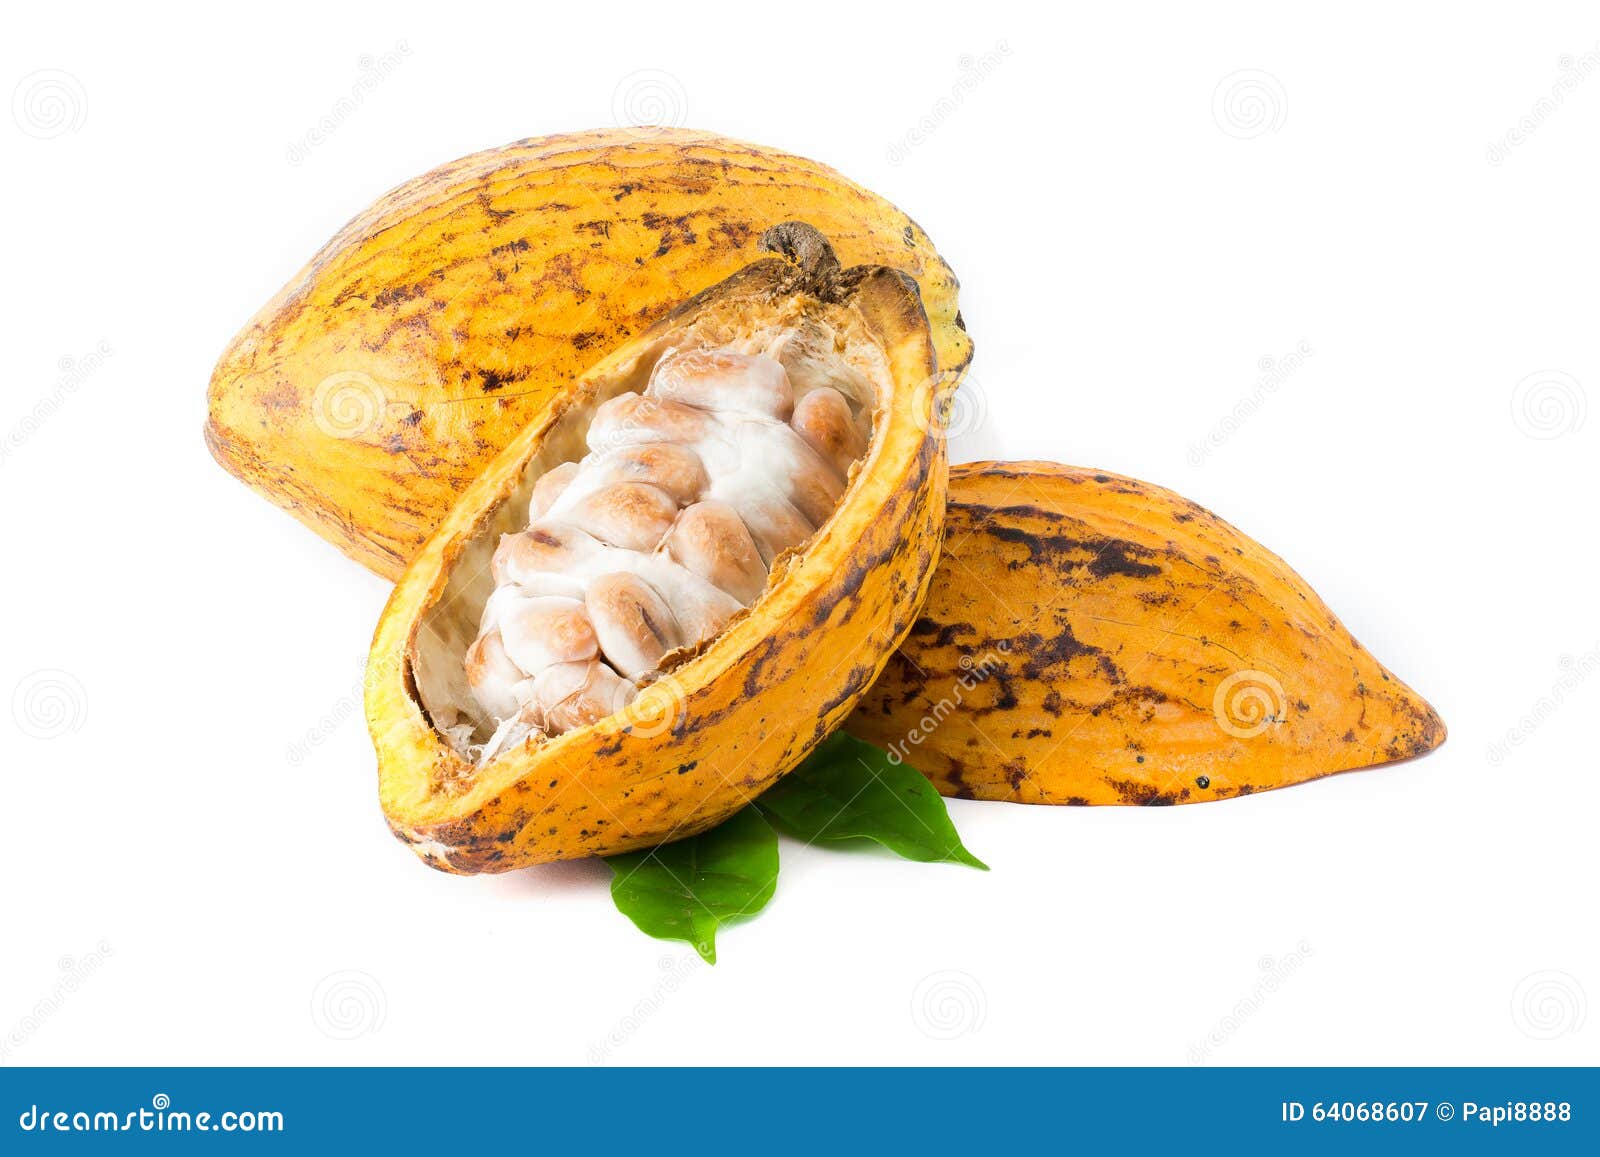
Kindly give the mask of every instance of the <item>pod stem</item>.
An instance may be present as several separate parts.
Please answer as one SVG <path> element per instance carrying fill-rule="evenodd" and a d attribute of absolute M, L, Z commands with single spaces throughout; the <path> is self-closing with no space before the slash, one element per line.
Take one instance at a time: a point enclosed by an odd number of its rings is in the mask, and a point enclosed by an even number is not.
<path fill-rule="evenodd" d="M 839 298 L 842 287 L 840 283 L 841 265 L 832 247 L 824 235 L 811 225 L 798 221 L 786 221 L 770 227 L 761 236 L 758 247 L 763 251 L 781 255 L 797 267 L 803 289 L 824 301 L 833 301 Z"/>

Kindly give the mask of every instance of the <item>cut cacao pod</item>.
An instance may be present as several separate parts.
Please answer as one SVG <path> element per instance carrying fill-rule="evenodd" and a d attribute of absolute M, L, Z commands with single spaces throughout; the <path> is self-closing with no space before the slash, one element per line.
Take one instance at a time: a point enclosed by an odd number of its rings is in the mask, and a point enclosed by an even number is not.
<path fill-rule="evenodd" d="M 535 138 L 454 161 L 394 189 L 350 222 L 234 338 L 213 370 L 206 441 L 222 466 L 368 568 L 392 580 L 479 472 L 583 370 L 683 301 L 753 261 L 759 236 L 778 221 L 805 220 L 825 233 L 846 265 L 885 265 L 908 272 L 918 283 L 942 368 L 958 374 L 972 354 L 957 308 L 957 281 L 919 226 L 894 206 L 817 162 L 696 130 L 627 128 Z"/>
<path fill-rule="evenodd" d="M 1183 804 L 1234 797 L 1424 754 L 1445 740 L 1445 727 L 1433 708 L 1364 649 L 1307 584 L 1276 555 L 1202 507 L 1166 489 L 1105 472 L 1044 463 L 974 463 L 952 467 L 943 560 L 914 630 L 847 723 L 847 730 L 922 771 L 944 795 L 1043 804 Z"/>
<path fill-rule="evenodd" d="M 585 436 L 586 454 L 541 475 L 531 490 L 528 529 L 502 537 L 490 567 L 496 583 L 465 661 L 466 677 L 479 706 L 496 721 L 494 734 L 480 745 L 467 733 L 463 742 L 484 760 L 536 733 L 546 738 L 594 721 L 623 707 L 685 650 L 699 649 L 764 592 L 775 562 L 805 543 L 832 514 L 869 438 L 877 393 L 866 376 L 835 355 L 833 335 L 812 321 L 749 341 L 758 353 L 731 347 L 672 349 L 655 362 L 642 391 L 619 394 L 595 407 Z M 829 453 L 844 444 L 859 448 L 847 458 Z"/>
<path fill-rule="evenodd" d="M 954 377 L 942 373 L 914 280 L 885 266 L 841 267 L 825 239 L 809 226 L 786 222 L 766 232 L 762 247 L 776 253 L 693 298 L 579 377 L 481 473 L 404 571 L 378 626 L 368 666 L 366 706 L 378 758 L 381 801 L 393 831 L 435 867 L 454 872 L 504 871 L 551 860 L 618 853 L 685 838 L 720 822 L 753 799 L 842 723 L 915 619 L 937 561 L 947 474 L 941 430 L 927 419 Z M 713 517 L 684 538 L 662 538 L 652 558 L 685 568 L 712 559 L 705 572 L 734 587 L 762 568 L 766 577 L 705 630 L 658 635 L 673 651 L 617 648 L 607 630 L 639 611 L 686 621 L 691 607 L 659 570 L 636 564 L 596 598 L 593 576 L 619 578 L 610 561 L 565 595 L 541 583 L 573 579 L 572 561 L 637 555 L 667 523 L 653 523 L 661 501 L 681 520 L 710 486 L 751 530 L 763 524 L 742 490 L 717 491 L 720 467 L 708 460 L 701 477 L 673 439 L 718 409 L 751 405 L 747 393 L 730 403 L 707 363 L 674 378 L 683 350 L 778 360 L 801 401 L 774 410 L 818 437 L 814 457 L 851 441 L 849 435 L 800 404 L 828 382 L 863 401 L 863 454 L 843 470 L 829 510 L 798 474 L 784 485 L 807 526 L 755 555 L 726 547 Z M 530 701 L 538 718 L 509 738 L 501 726 Z M 568 682 L 560 690 L 516 687 L 534 671 Z M 634 681 L 636 693 L 605 702 L 607 680 Z M 619 479 L 661 497 L 611 499 Z M 488 610 L 491 596 L 539 603 L 522 611 Z M 564 710 L 577 703 L 616 710 Z"/>

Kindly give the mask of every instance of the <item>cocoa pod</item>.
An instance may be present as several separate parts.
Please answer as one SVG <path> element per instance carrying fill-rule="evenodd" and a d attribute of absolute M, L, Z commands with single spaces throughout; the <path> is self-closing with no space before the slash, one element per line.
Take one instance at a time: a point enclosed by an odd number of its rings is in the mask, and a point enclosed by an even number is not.
<path fill-rule="evenodd" d="M 529 139 L 452 161 L 394 189 L 355 217 L 237 334 L 218 360 L 210 383 L 205 441 L 222 466 L 363 565 L 392 580 L 482 469 L 582 371 L 685 300 L 756 259 L 762 232 L 781 221 L 804 220 L 829 237 L 843 263 L 890 266 L 916 279 L 942 369 L 958 376 L 972 354 L 958 311 L 956 279 L 922 230 L 900 210 L 818 162 L 694 129 L 628 127 Z M 810 337 L 803 335 L 785 361 L 801 372 Z"/>
<path fill-rule="evenodd" d="M 1178 804 L 1223 799 L 1425 754 L 1445 739 L 1445 726 L 1431 706 L 1367 652 L 1301 578 L 1266 548 L 1200 506 L 1166 489 L 1110 473 L 1039 462 L 966 464 L 951 468 L 945 551 L 926 604 L 909 637 L 847 723 L 847 730 L 922 771 L 944 795 L 1045 804 Z"/>
<path fill-rule="evenodd" d="M 432 866 L 456 873 L 505 871 L 542 862 L 647 848 L 693 835 L 727 819 L 798 763 L 842 723 L 910 628 L 932 577 L 942 526 L 947 471 L 943 433 L 920 418 L 931 387 L 938 402 L 955 381 L 938 367 L 932 330 L 911 279 L 882 265 L 843 269 L 824 239 L 808 226 L 788 222 L 769 230 L 762 243 L 774 254 L 695 297 L 584 373 L 486 467 L 404 571 L 378 624 L 367 668 L 366 712 L 378 760 L 380 798 L 392 830 Z M 582 484 L 595 416 L 630 391 L 643 390 L 654 364 L 670 349 L 755 347 L 766 357 L 799 324 L 825 328 L 841 365 L 851 365 L 870 391 L 871 442 L 825 524 L 772 549 L 767 584 L 748 607 L 672 558 L 668 548 L 648 556 L 603 545 L 577 528 L 559 534 L 545 523 L 522 533 L 539 478 L 568 462 L 580 463 L 568 486 Z M 638 685 L 603 660 L 553 664 L 506 688 L 498 650 L 473 646 L 491 607 L 532 594 L 560 599 L 621 564 L 658 594 L 664 607 L 633 604 L 642 613 L 669 613 L 688 645 L 659 658 L 620 599 L 586 605 L 599 644 L 622 669 L 642 674 Z M 470 680 L 493 686 L 495 704 L 515 700 L 516 715 L 486 712 Z M 724 618 L 694 591 L 708 592 L 732 611 Z M 749 494 L 725 500 L 744 518 Z M 748 548 L 724 561 L 749 565 Z M 564 491 L 551 508 L 554 517 L 569 499 Z"/>

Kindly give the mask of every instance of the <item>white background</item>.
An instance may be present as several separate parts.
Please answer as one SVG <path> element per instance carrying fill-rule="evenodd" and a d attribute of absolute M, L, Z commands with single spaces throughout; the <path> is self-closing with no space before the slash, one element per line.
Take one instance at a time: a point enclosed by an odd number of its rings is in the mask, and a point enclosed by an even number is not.
<path fill-rule="evenodd" d="M 4 1063 L 264 1062 L 1569 1063 L 1600 1061 L 1600 939 L 1595 918 L 1600 619 L 1595 594 L 1600 368 L 1600 16 L 1585 2 L 1409 16 L 1386 3 L 1292 18 L 1277 5 L 1056 7 L 992 2 L 886 11 L 867 5 L 295 5 L 245 10 L 27 4 L 8 13 L 0 88 L 54 87 L 66 103 L 0 115 L 5 263 L 0 485 L 5 623 L 0 659 L 0 755 L 4 828 L 0 1027 Z M 1215 805 L 1164 809 L 1050 809 L 954 802 L 955 820 L 992 873 L 785 846 L 779 896 L 757 921 L 723 932 L 717 968 L 639 934 L 612 909 L 598 862 L 472 880 L 430 872 L 386 832 L 356 697 L 364 650 L 387 589 L 216 468 L 199 437 L 210 366 L 232 333 L 347 219 L 384 190 L 436 163 L 520 137 L 625 121 L 639 70 L 654 70 L 666 117 L 828 161 L 911 212 L 962 276 L 964 314 L 979 346 L 954 457 L 1048 458 L 1112 469 L 1176 487 L 1286 556 L 1381 658 L 1440 708 L 1452 738 L 1428 759 Z M 362 61 L 403 47 L 402 64 L 295 165 L 288 153 L 362 78 Z M 1260 391 L 1261 366 L 1306 343 L 1314 353 L 1274 391 Z M 999 61 L 975 87 L 962 80 L 987 53 Z M 1284 977 L 1261 1001 L 1264 964 Z"/>

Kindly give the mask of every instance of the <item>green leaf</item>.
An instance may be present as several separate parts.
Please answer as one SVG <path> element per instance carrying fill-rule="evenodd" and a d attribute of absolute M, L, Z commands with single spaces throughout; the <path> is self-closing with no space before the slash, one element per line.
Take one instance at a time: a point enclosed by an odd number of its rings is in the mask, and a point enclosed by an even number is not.
<path fill-rule="evenodd" d="M 695 837 L 649 850 L 610 857 L 607 861 L 614 872 L 610 893 L 618 909 L 648 936 L 689 942 L 706 962 L 715 964 L 715 933 L 722 924 L 757 913 L 774 895 L 779 866 L 777 836 L 755 807 L 746 807 L 722 824 Z"/>
<path fill-rule="evenodd" d="M 964 847 L 948 814 L 943 800 L 924 776 L 903 763 L 892 763 L 884 751 L 839 731 L 829 738 L 800 765 L 761 796 L 755 805 L 781 830 L 809 843 L 827 843 L 862 838 L 873 840 L 901 856 L 919 862 L 958 862 L 987 871 L 987 867 Z"/>

